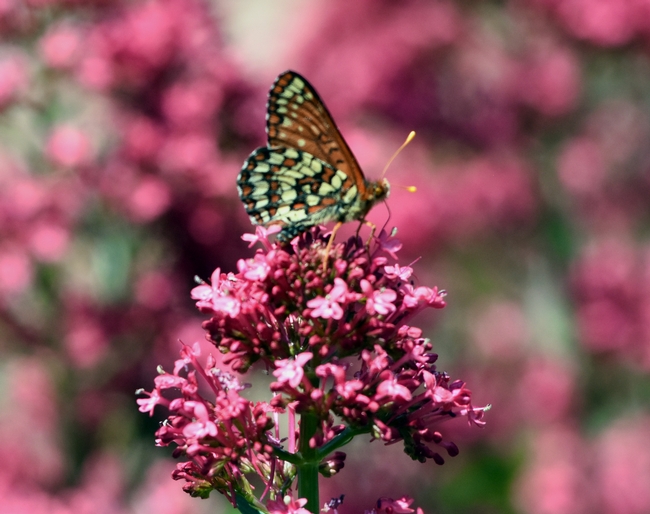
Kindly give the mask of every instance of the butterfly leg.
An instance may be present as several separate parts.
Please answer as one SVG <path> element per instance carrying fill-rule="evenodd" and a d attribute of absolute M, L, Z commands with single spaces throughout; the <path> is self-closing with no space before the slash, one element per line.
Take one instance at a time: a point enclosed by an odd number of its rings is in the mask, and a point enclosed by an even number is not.
<path fill-rule="evenodd" d="M 328 263 L 329 256 L 333 242 L 334 242 L 335 236 L 338 231 L 343 223 L 339 221 L 334 227 L 332 231 L 327 245 L 325 251 L 325 256 L 323 262 L 323 271 L 326 272 Z"/>
<path fill-rule="evenodd" d="M 366 246 L 369 247 L 369 245 L 373 238 L 377 228 L 377 226 L 373 223 L 369 221 L 365 220 L 363 220 L 363 221 L 359 223 L 355 236 L 355 237 L 359 238 L 360 230 L 363 225 L 367 225 L 371 230 L 370 235 L 367 241 L 366 242 Z"/>
<path fill-rule="evenodd" d="M 375 236 L 375 234 L 377 227 L 374 223 L 370 222 L 371 221 L 364 220 L 364 224 L 368 226 L 371 230 L 370 235 L 367 241 L 366 246 L 368 246 L 369 248 L 370 243 L 373 239 Z"/>

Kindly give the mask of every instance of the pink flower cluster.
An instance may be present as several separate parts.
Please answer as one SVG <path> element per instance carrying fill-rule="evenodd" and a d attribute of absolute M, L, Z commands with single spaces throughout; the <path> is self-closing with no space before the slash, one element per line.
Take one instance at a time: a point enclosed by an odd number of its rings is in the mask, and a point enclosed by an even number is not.
<path fill-rule="evenodd" d="M 176 361 L 173 373 L 161 373 L 155 380 L 155 388 L 146 398 L 137 400 L 141 412 L 152 413 L 156 405 L 162 405 L 170 411 L 167 421 L 156 433 L 156 444 L 160 446 L 176 445 L 175 456 L 184 456 L 190 460 L 178 465 L 173 475 L 175 480 L 184 479 L 187 483 L 183 489 L 193 496 L 207 497 L 212 489 L 219 491 L 236 504 L 234 486 L 246 471 L 255 470 L 263 476 L 262 467 L 267 471 L 273 459 L 271 442 L 268 433 L 273 426 L 273 420 L 267 416 L 268 407 L 262 403 L 254 403 L 242 397 L 238 392 L 245 388 L 233 377 L 218 368 L 214 359 L 210 356 L 204 367 L 197 359 L 200 355 L 200 348 L 196 343 L 193 347 L 183 346 L 180 359 Z M 202 397 L 197 378 L 197 372 L 209 387 L 213 398 L 210 402 Z M 181 396 L 172 400 L 166 399 L 163 392 L 170 390 L 180 390 Z M 184 377 L 181 373 L 189 366 L 195 368 Z M 282 476 L 282 469 L 277 474 Z"/>
<path fill-rule="evenodd" d="M 614 356 L 647 370 L 650 366 L 650 251 L 647 246 L 636 246 L 630 241 L 612 237 L 593 241 L 574 264 L 573 275 L 573 291 L 576 304 L 577 328 L 579 339 L 586 349 L 594 353 Z"/>
<path fill-rule="evenodd" d="M 351 427 L 364 428 L 388 443 L 404 439 L 407 451 L 413 458 L 424 461 L 429 457 L 442 464 L 442 457 L 427 447 L 425 442 L 436 442 L 454 456 L 456 449 L 452 444 L 447 445 L 433 428 L 440 420 L 461 415 L 480 425 L 482 411 L 471 407 L 471 394 L 461 381 L 452 382 L 447 375 L 436 370 L 435 362 L 437 358 L 428 339 L 422 337 L 422 331 L 406 323 L 423 308 L 444 308 L 445 291 L 412 284 L 412 268 L 396 263 L 396 253 L 401 247 L 400 241 L 382 232 L 373 248 L 365 247 L 357 237 L 333 246 L 328 269 L 322 269 L 327 238 L 318 228 L 284 246 L 269 243 L 265 229 L 258 228 L 256 236 L 265 246 L 252 258 L 239 261 L 237 274 L 225 274 L 216 269 L 211 283 L 198 286 L 191 292 L 200 310 L 212 316 L 204 325 L 210 339 L 226 356 L 225 361 L 241 373 L 259 360 L 272 369 L 277 381 L 271 385 L 272 392 L 281 393 L 270 403 L 276 407 L 294 406 L 298 412 L 315 412 L 323 422 L 312 444 L 322 446 L 343 429 L 340 425 L 334 426 L 330 413 L 337 415 Z"/>
<path fill-rule="evenodd" d="M 401 243 L 383 232 L 372 252 L 355 239 L 334 246 L 328 269 L 323 270 L 323 259 L 326 241 L 320 230 L 295 240 L 290 246 L 269 245 L 264 229 L 258 228 L 258 236 L 266 246 L 266 251 L 259 250 L 253 258 L 238 261 L 239 274 L 224 274 L 217 269 L 212 277 L 212 283 L 198 286 L 191 292 L 200 310 L 212 316 L 204 325 L 214 343 L 229 356 L 225 360 L 241 373 L 260 359 L 269 367 L 279 359 L 287 359 L 307 349 L 317 355 L 318 362 L 358 355 L 363 350 L 372 351 L 379 340 L 392 358 L 412 351 L 418 355 L 426 353 L 428 342 L 421 338 L 420 330 L 406 326 L 407 321 L 424 308 L 443 308 L 445 292 L 435 288 L 415 287 L 409 280 L 413 269 L 394 264 Z M 400 350 L 393 355 L 393 345 Z"/>
<path fill-rule="evenodd" d="M 304 436 L 310 449 L 320 452 L 319 471 L 329 477 L 342 469 L 346 454 L 335 451 L 357 435 L 368 434 L 389 444 L 403 441 L 405 453 L 415 460 L 444 464 L 444 458 L 430 445 L 436 445 L 452 457 L 459 453 L 455 444 L 444 439 L 438 430 L 440 422 L 463 415 L 473 425 L 483 426 L 483 408 L 472 407 L 471 394 L 462 381 L 455 381 L 435 367 L 437 356 L 420 329 L 405 324 L 414 314 L 428 307 L 443 308 L 445 292 L 415 285 L 411 282 L 412 269 L 396 262 L 401 243 L 384 232 L 368 247 L 357 237 L 333 246 L 325 260 L 328 238 L 321 226 L 297 237 L 289 244 L 270 243 L 268 236 L 278 230 L 261 228 L 243 239 L 264 245 L 252 258 L 239 260 L 237 274 L 215 270 L 210 284 L 204 283 L 191 290 L 199 309 L 212 317 L 202 324 L 213 342 L 236 372 L 245 372 L 258 360 L 273 371 L 276 381 L 269 386 L 274 397 L 267 402 L 253 404 L 238 393 L 243 388 L 234 377 L 220 370 L 211 356 L 204 367 L 198 360 L 198 346 L 184 347 L 172 373 L 161 373 L 155 380 L 155 389 L 138 401 L 141 411 L 152 413 L 156 404 L 166 407 L 171 413 L 157 433 L 157 445 L 176 444 L 175 456 L 189 459 L 178 466 L 173 478 L 187 480 L 186 491 L 204 498 L 213 489 L 225 494 L 234 506 L 246 492 L 242 481 L 247 473 L 258 473 L 272 497 L 268 507 L 273 512 L 303 512 L 303 503 L 280 502 L 278 485 L 293 480 L 296 444 Z M 277 422 L 278 413 L 289 412 L 288 451 L 282 448 Z M 210 387 L 212 400 L 206 400 L 196 380 L 199 375 Z M 300 435 L 293 427 L 295 412 L 301 415 Z M 302 418 L 306 416 L 315 421 L 311 434 Z M 180 398 L 166 399 L 169 390 L 180 390 Z M 186 365 L 195 368 L 184 377 Z"/>
<path fill-rule="evenodd" d="M 542 5 L 554 14 L 559 21 L 573 37 L 591 42 L 604 47 L 615 47 L 627 44 L 637 38 L 647 40 L 650 36 L 650 3 L 644 0 L 529 0 L 529 3 Z"/>
<path fill-rule="evenodd" d="M 47 180 L 39 179 L 30 175 L 20 165 L 9 158 L 5 159 L 0 155 L 2 171 L 0 175 L 0 232 L 2 236 L 0 243 L 0 299 L 7 299 L 28 289 L 32 281 L 39 263 L 56 263 L 62 260 L 65 255 L 70 243 L 72 229 L 82 207 L 77 194 L 80 189 L 80 182 L 74 177 L 51 177 Z"/>

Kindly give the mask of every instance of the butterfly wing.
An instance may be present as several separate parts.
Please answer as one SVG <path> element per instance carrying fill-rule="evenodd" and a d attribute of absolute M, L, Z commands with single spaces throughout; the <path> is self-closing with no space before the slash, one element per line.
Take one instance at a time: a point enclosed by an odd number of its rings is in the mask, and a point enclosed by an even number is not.
<path fill-rule="evenodd" d="M 309 153 L 334 168 L 342 171 L 350 180 L 344 186 L 345 191 L 354 183 L 362 197 L 365 193 L 366 182 L 358 162 L 336 126 L 330 114 L 314 88 L 304 77 L 293 71 L 286 71 L 277 78 L 270 91 L 267 109 L 267 126 L 268 146 L 293 148 Z"/>
<path fill-rule="evenodd" d="M 386 197 L 389 191 L 387 183 L 366 182 L 358 163 L 338 130 L 325 106 L 312 86 L 296 72 L 287 71 L 277 78 L 269 94 L 267 118 L 268 147 L 257 148 L 246 161 L 237 179 L 239 195 L 253 224 L 267 225 L 280 224 L 283 228 L 278 237 L 286 240 L 315 225 L 335 221 L 345 222 L 362 219 L 375 202 Z"/>
<path fill-rule="evenodd" d="M 284 228 L 279 236 L 283 239 L 289 239 L 312 226 L 341 218 L 350 211 L 357 201 L 358 194 L 354 185 L 343 194 L 342 188 L 348 178 L 343 171 L 337 169 L 307 152 L 285 147 L 270 148 L 262 147 L 254 151 L 245 162 L 237 180 L 239 194 L 253 223 L 263 225 L 279 224 Z"/>

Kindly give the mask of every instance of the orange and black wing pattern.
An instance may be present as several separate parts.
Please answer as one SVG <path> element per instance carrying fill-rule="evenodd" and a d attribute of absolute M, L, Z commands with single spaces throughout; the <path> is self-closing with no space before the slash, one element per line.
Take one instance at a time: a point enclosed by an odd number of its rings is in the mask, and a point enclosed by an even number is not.
<path fill-rule="evenodd" d="M 334 221 L 349 221 L 363 218 L 374 202 L 388 195 L 388 185 L 368 184 L 353 154 L 341 135 L 323 102 L 308 81 L 294 71 L 287 71 L 278 77 L 271 88 L 267 108 L 267 126 L 268 146 L 256 149 L 245 162 L 237 181 L 239 195 L 253 223 L 264 225 L 280 224 L 283 228 L 279 238 L 286 240 L 316 225 Z"/>

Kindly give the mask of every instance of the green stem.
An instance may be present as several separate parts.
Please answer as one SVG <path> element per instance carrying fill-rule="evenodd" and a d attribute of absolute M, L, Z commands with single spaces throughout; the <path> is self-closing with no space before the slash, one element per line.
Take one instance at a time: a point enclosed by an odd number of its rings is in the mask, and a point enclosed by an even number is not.
<path fill-rule="evenodd" d="M 346 427 L 343 431 L 323 446 L 318 451 L 318 459 L 319 461 L 328 456 L 329 454 L 351 442 L 354 437 L 361 434 L 368 433 L 371 431 L 371 427 L 355 428 Z"/>
<path fill-rule="evenodd" d="M 274 447 L 273 450 L 274 454 L 281 460 L 297 465 L 301 464 L 303 460 L 300 453 L 294 454 L 288 452 L 280 448 Z"/>
<path fill-rule="evenodd" d="M 319 513 L 318 467 L 320 460 L 319 452 L 315 449 L 309 447 L 309 441 L 316 431 L 317 427 L 317 417 L 309 413 L 301 414 L 300 425 L 300 452 L 303 459 L 302 463 L 297 465 L 298 485 L 298 497 L 307 499 L 307 503 L 305 507 L 311 512 L 315 514 Z"/>

